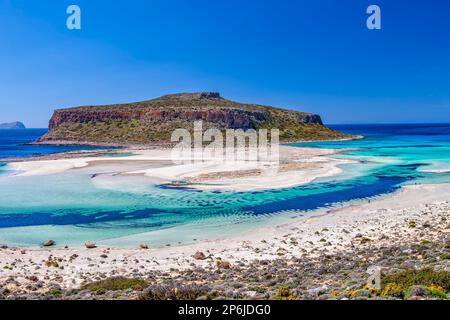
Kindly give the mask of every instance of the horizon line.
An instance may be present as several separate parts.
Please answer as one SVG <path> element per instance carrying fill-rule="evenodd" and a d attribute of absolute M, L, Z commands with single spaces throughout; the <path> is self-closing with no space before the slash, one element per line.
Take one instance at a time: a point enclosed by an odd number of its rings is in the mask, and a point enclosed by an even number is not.
<path fill-rule="evenodd" d="M 349 125 L 362 126 L 367 125 L 365 126 L 376 125 L 450 125 L 450 122 L 375 122 L 371 123 L 365 122 L 358 123 L 360 122 L 357 122 L 353 123 L 324 123 L 324 126 L 338 126 Z M 24 129 L 1 129 L 4 130 L 18 130 L 37 129 L 48 129 L 48 127 L 27 127 Z"/>

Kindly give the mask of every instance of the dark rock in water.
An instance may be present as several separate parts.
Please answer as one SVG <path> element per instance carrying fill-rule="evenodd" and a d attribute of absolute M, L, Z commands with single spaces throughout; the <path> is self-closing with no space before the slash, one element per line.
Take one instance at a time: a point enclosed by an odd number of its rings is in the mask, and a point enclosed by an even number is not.
<path fill-rule="evenodd" d="M 53 240 L 48 240 L 44 241 L 42 245 L 45 247 L 49 247 L 55 245 L 55 241 Z"/>
<path fill-rule="evenodd" d="M 142 249 L 149 249 L 149 246 L 146 244 L 141 244 L 140 247 Z"/>
<path fill-rule="evenodd" d="M 24 124 L 21 122 L 20 122 L 16 121 L 18 122 L 6 123 L 1 123 L 0 125 L 0 129 L 24 129 L 26 128 Z"/>

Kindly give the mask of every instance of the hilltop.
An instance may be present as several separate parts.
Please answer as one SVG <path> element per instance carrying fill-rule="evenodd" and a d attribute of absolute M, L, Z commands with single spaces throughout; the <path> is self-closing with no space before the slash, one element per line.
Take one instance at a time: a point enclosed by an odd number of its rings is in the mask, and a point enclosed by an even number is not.
<path fill-rule="evenodd" d="M 325 127 L 319 115 L 261 105 L 240 103 L 225 99 L 215 92 L 201 92 L 197 93 L 186 93 L 166 95 L 155 99 L 139 102 L 98 106 L 85 106 L 55 110 L 49 124 L 49 132 L 38 139 L 37 143 L 48 144 L 78 143 L 83 144 L 137 145 L 169 142 L 173 130 L 178 128 L 193 129 L 193 122 L 197 120 L 203 120 L 203 128 L 234 129 L 267 129 L 278 128 L 280 132 L 280 141 L 285 142 L 292 142 L 302 140 L 322 140 L 351 138 L 352 136 L 335 131 Z"/>

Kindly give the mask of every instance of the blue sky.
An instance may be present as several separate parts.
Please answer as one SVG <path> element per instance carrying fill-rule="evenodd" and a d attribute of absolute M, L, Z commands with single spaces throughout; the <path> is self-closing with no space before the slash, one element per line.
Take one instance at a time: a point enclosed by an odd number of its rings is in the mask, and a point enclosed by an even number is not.
<path fill-rule="evenodd" d="M 104 104 L 145 100 L 168 93 L 198 91 L 219 91 L 223 96 L 233 100 L 279 106 L 321 114 L 326 123 L 431 122 L 450 122 L 450 2 L 445 0 L 425 1 L 389 0 L 319 0 L 275 1 L 237 0 L 217 1 L 195 0 L 69 0 L 0 0 L 0 122 L 21 120 L 31 127 L 45 127 L 54 108 L 90 104 Z M 382 12 L 382 30 L 371 31 L 366 28 L 366 8 L 371 4 L 380 5 Z M 71 4 L 78 4 L 82 11 L 82 30 L 67 30 L 66 25 L 66 8 Z"/>

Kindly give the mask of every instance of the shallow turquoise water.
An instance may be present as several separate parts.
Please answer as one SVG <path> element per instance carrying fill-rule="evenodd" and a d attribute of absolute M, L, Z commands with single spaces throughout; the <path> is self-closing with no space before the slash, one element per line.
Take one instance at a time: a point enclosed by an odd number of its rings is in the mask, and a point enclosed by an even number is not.
<path fill-rule="evenodd" d="M 184 189 L 170 189 L 151 184 L 143 177 L 124 178 L 102 175 L 92 179 L 93 172 L 86 170 L 73 171 L 69 174 L 50 175 L 43 177 L 17 177 L 0 167 L 0 243 L 34 246 L 46 239 L 55 239 L 59 245 L 74 245 L 89 240 L 112 245 L 134 245 L 143 241 L 158 245 L 193 242 L 193 239 L 218 238 L 232 234 L 245 232 L 259 226 L 277 223 L 315 209 L 335 205 L 343 202 L 386 194 L 394 191 L 404 184 L 415 183 L 450 183 L 450 173 L 423 172 L 427 169 L 450 169 L 450 127 L 446 125 L 408 125 L 392 126 L 344 126 L 337 129 L 368 137 L 361 140 L 338 142 L 308 143 L 308 146 L 327 148 L 353 148 L 335 156 L 361 161 L 357 163 L 342 166 L 343 173 L 333 177 L 319 179 L 308 185 L 291 188 L 258 192 L 201 192 Z"/>

